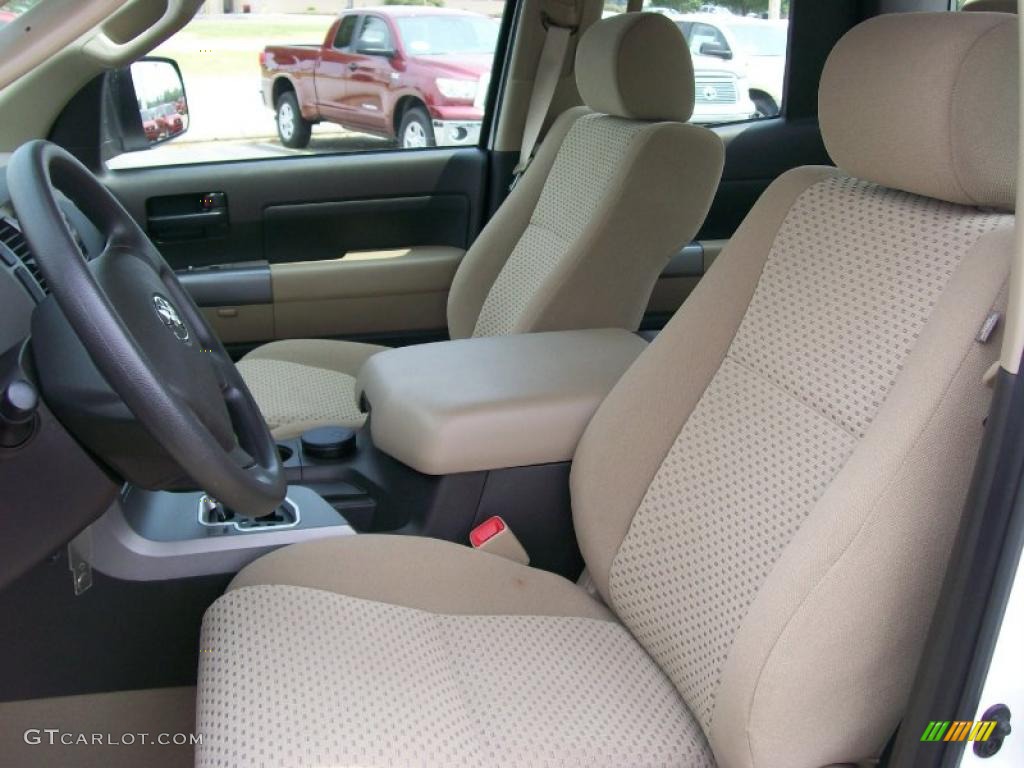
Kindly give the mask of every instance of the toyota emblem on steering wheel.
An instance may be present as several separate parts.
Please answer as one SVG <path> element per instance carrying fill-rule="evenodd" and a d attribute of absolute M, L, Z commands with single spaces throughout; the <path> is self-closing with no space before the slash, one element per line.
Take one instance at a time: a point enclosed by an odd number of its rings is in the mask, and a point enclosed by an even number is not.
<path fill-rule="evenodd" d="M 165 326 L 171 330 L 179 341 L 186 342 L 189 340 L 189 332 L 187 327 L 172 304 L 164 297 L 158 294 L 154 294 L 152 299 L 155 310 L 158 316 Z"/>

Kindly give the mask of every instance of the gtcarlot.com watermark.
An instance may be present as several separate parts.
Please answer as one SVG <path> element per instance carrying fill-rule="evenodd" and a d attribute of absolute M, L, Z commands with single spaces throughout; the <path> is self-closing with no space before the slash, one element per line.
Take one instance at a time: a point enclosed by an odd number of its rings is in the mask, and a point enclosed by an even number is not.
<path fill-rule="evenodd" d="M 27 745 L 104 746 L 128 746 L 151 745 L 172 746 L 201 745 L 203 740 L 202 734 L 188 733 L 167 733 L 131 732 L 117 734 L 113 733 L 92 733 L 72 732 L 49 728 L 26 730 L 22 736 Z"/>

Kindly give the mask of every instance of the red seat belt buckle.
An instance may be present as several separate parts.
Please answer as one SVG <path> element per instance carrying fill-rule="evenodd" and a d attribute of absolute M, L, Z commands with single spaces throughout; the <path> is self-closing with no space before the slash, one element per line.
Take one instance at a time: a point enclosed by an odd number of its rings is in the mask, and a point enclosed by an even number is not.
<path fill-rule="evenodd" d="M 512 531 L 500 516 L 493 516 L 473 528 L 469 535 L 470 543 L 474 548 L 524 564 L 529 564 L 530 557 Z"/>
<path fill-rule="evenodd" d="M 469 535 L 470 542 L 474 548 L 479 548 L 495 536 L 507 529 L 505 522 L 500 516 L 492 516 L 472 529 Z"/>

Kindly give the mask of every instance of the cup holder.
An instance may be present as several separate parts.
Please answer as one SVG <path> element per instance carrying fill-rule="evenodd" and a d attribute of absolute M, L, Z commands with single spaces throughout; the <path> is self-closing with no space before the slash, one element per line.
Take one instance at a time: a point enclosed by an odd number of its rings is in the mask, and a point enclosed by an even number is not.
<path fill-rule="evenodd" d="M 277 448 L 280 461 L 283 463 L 288 461 L 294 454 L 294 450 L 289 446 L 281 444 L 277 444 Z"/>

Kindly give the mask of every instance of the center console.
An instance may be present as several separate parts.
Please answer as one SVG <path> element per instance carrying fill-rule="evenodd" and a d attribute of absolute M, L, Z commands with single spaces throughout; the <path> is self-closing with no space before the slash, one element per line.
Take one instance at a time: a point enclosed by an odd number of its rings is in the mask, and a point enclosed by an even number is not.
<path fill-rule="evenodd" d="M 472 528 L 495 514 L 505 519 L 529 554 L 531 564 L 575 579 L 582 568 L 572 526 L 569 492 L 570 461 L 593 412 L 647 343 L 623 330 L 588 330 L 460 340 L 387 350 L 369 359 L 360 374 L 356 389 L 370 418 L 360 431 L 328 428 L 277 443 L 289 484 L 286 503 L 271 517 L 253 521 L 237 517 L 200 493 L 169 493 L 127 488 L 117 505 L 87 531 L 92 563 L 101 571 L 122 579 L 159 579 L 236 571 L 263 553 L 283 545 L 319 537 L 372 532 L 423 535 L 465 543 Z"/>
<path fill-rule="evenodd" d="M 376 447 L 424 474 L 441 475 L 570 461 L 585 428 L 598 405 L 647 344 L 642 338 L 623 330 L 607 329 L 541 333 L 513 336 L 477 338 L 391 350 L 368 359 L 360 374 L 356 389 L 371 412 L 370 427 Z"/>

